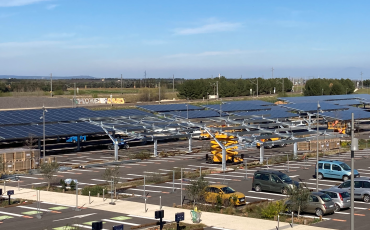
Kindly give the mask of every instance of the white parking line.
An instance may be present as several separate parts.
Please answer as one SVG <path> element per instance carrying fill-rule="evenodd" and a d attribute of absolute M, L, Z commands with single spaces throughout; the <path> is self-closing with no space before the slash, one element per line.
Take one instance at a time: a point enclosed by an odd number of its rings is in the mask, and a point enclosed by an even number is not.
<path fill-rule="evenodd" d="M 24 216 L 24 215 L 12 213 L 0 211 L 0 214 L 3 214 L 13 216 L 20 217 Z"/>
<path fill-rule="evenodd" d="M 161 191 L 148 190 L 146 189 L 145 191 L 148 192 L 161 193 Z M 143 189 L 139 189 L 131 188 L 128 190 L 140 191 L 144 191 Z"/>
<path fill-rule="evenodd" d="M 262 194 L 273 195 L 286 197 L 286 195 L 274 193 L 261 192 L 251 191 L 247 191 L 253 193 Z"/>
<path fill-rule="evenodd" d="M 121 224 L 134 226 L 138 226 L 141 224 L 137 224 L 128 222 L 118 221 L 107 219 L 103 219 L 100 221 L 104 221 L 108 222 Z"/>
<path fill-rule="evenodd" d="M 275 199 L 271 199 L 259 197 L 247 196 L 244 197 L 249 198 L 255 199 L 268 200 L 273 200 Z"/>
<path fill-rule="evenodd" d="M 37 210 L 37 209 L 38 208 L 26 206 L 17 206 L 17 207 L 26 209 Z M 45 212 L 52 212 L 52 210 L 44 209 L 38 209 L 39 210 Z"/>

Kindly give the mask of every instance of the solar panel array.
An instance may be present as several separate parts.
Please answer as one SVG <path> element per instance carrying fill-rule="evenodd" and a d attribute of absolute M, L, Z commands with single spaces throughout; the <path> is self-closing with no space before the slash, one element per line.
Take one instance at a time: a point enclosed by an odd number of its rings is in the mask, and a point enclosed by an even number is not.
<path fill-rule="evenodd" d="M 197 110 L 202 110 L 203 108 L 198 106 L 183 104 L 167 104 L 163 105 L 143 105 L 137 106 L 137 107 L 145 109 L 149 111 L 156 112 L 161 112 L 178 111 Z"/>
<path fill-rule="evenodd" d="M 245 101 L 228 101 L 225 103 L 230 104 L 250 104 L 263 106 L 266 105 L 273 105 L 273 103 L 263 101 L 259 100 L 247 100 Z"/>
<path fill-rule="evenodd" d="M 282 110 L 278 109 L 280 110 L 263 111 L 259 111 L 243 112 L 239 112 L 235 113 L 235 115 L 240 116 L 256 115 L 257 116 L 265 116 L 270 119 L 282 118 L 286 118 L 299 117 L 299 115 L 294 113 L 292 113 Z"/>
<path fill-rule="evenodd" d="M 286 104 L 280 105 L 283 107 L 298 111 L 309 112 L 313 112 L 317 111 L 318 107 L 318 103 L 316 102 L 314 103 L 310 102 L 306 102 L 308 103 L 290 104 Z M 345 107 L 336 105 L 330 103 L 324 102 L 319 102 L 320 106 L 320 109 L 324 111 L 337 110 L 341 110 L 345 109 Z"/>
<path fill-rule="evenodd" d="M 71 135 L 104 133 L 104 132 L 100 127 L 90 124 L 86 122 L 81 122 L 79 123 L 52 124 L 45 125 L 45 134 L 47 137 L 60 136 L 66 136 Z M 26 138 L 32 135 L 35 138 L 43 136 L 43 125 L 22 125 L 18 126 L 4 126 L 0 127 L 0 140 L 5 139 L 5 140 L 20 139 Z"/>
<path fill-rule="evenodd" d="M 218 112 L 211 110 L 193 110 L 191 111 L 177 111 L 167 112 L 164 114 L 183 118 L 193 119 L 196 118 L 205 118 L 218 117 L 220 116 L 219 112 Z M 223 113 L 222 116 L 226 116 L 228 114 Z"/>
<path fill-rule="evenodd" d="M 361 105 L 364 103 L 362 102 L 361 101 L 352 99 L 353 100 L 339 100 L 331 101 L 327 101 L 325 102 L 330 103 L 338 105 Z"/>
<path fill-rule="evenodd" d="M 285 101 L 292 103 L 313 102 L 324 101 L 330 101 L 349 100 L 355 100 L 366 101 L 370 101 L 370 95 L 368 94 L 351 94 L 347 95 L 325 95 L 319 96 L 299 97 L 282 97 L 277 99 Z"/>
<path fill-rule="evenodd" d="M 370 112 L 368 112 L 364 110 L 358 108 L 354 108 L 352 107 L 347 110 L 341 111 L 323 112 L 325 113 L 319 114 L 322 116 L 336 119 L 343 120 L 351 120 L 352 116 L 352 113 L 354 113 L 354 119 L 365 119 L 370 118 Z"/>
<path fill-rule="evenodd" d="M 45 116 L 45 122 L 49 123 L 54 122 L 59 122 L 76 121 L 82 118 L 104 117 L 127 116 L 151 116 L 152 114 L 142 111 L 135 109 L 113 110 L 98 111 L 94 111 L 84 108 L 64 108 L 62 109 L 47 109 Z M 0 125 L 23 124 L 41 123 L 42 119 L 39 118 L 42 117 L 43 112 L 40 108 L 39 110 L 26 110 L 4 111 L 0 111 Z"/>
<path fill-rule="evenodd" d="M 205 105 L 205 107 L 213 110 L 225 112 L 246 111 L 253 111 L 262 110 L 266 110 L 266 107 L 258 105 L 253 104 L 241 103 L 240 104 L 236 103 L 234 104 L 222 104 L 221 106 L 219 105 Z"/>

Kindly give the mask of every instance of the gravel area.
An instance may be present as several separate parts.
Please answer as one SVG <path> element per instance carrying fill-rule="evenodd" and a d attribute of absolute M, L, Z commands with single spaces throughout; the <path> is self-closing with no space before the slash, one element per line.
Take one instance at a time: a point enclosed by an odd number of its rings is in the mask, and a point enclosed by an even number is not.
<path fill-rule="evenodd" d="M 44 97 L 0 97 L 0 110 L 4 110 L 25 109 L 30 109 L 41 108 L 44 104 L 46 108 L 58 107 L 72 107 L 72 103 L 71 99 L 65 98 L 60 98 L 54 97 L 56 98 Z"/>

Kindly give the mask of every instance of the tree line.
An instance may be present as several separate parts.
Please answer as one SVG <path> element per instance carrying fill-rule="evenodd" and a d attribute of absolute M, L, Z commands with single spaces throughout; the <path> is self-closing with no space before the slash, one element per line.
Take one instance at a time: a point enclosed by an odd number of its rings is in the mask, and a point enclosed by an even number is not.
<path fill-rule="evenodd" d="M 245 96 L 256 95 L 258 89 L 258 94 L 269 94 L 274 93 L 275 88 L 275 93 L 279 93 L 284 94 L 287 92 L 291 92 L 293 84 L 288 78 L 274 78 L 266 79 L 262 78 L 246 79 L 228 79 L 223 76 L 221 77 L 202 79 L 187 80 L 185 81 L 177 87 L 178 93 L 178 97 L 183 99 L 187 98 L 192 99 L 197 99 L 208 98 L 208 95 L 217 95 L 217 83 L 218 87 L 219 97 L 230 97 Z"/>
<path fill-rule="evenodd" d="M 353 93 L 355 89 L 355 85 L 353 81 L 349 79 L 328 79 L 322 78 L 324 79 L 317 78 L 319 79 L 313 79 L 307 80 L 305 85 L 304 92 L 304 96 L 309 96 L 330 95 L 340 95 L 349 94 Z"/>

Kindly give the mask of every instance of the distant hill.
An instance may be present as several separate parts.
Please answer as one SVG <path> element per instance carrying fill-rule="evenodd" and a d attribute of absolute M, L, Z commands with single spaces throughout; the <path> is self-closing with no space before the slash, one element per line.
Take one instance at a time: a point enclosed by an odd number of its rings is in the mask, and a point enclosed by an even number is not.
<path fill-rule="evenodd" d="M 50 76 L 26 76 L 8 75 L 0 75 L 0 79 L 50 79 Z M 53 79 L 95 79 L 95 78 L 91 76 L 86 76 L 82 75 L 80 76 L 53 76 Z"/>

